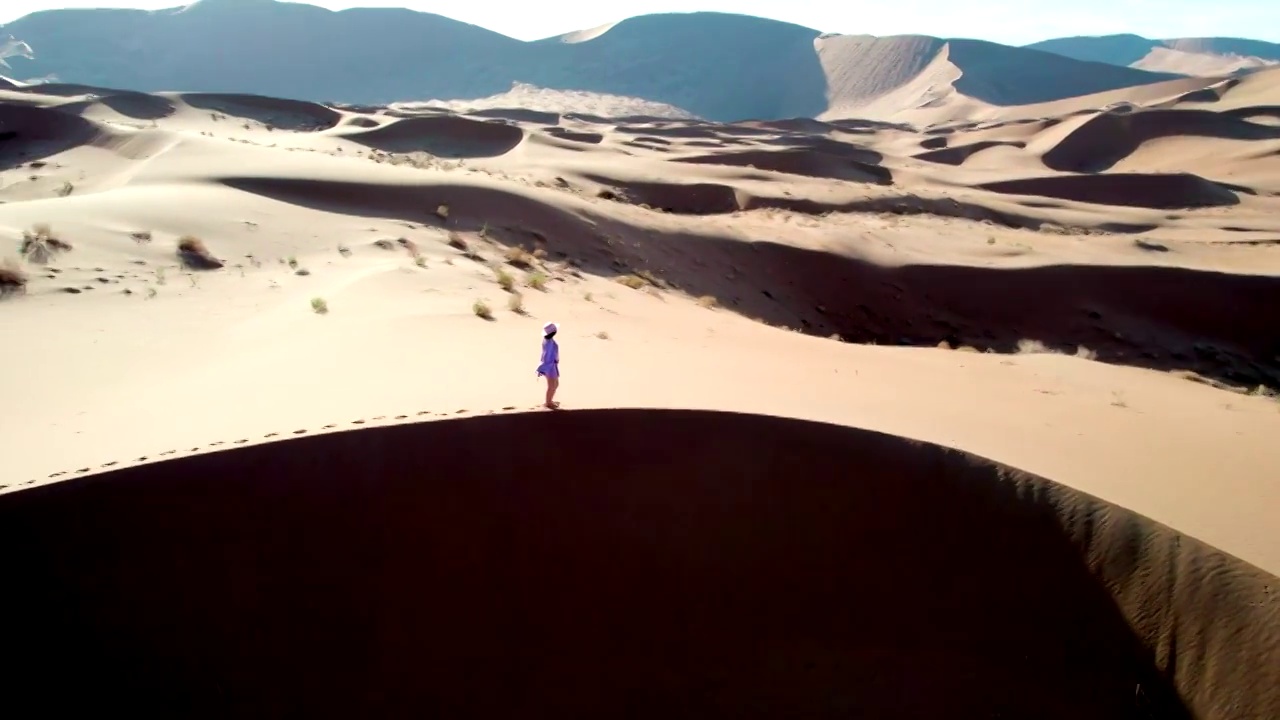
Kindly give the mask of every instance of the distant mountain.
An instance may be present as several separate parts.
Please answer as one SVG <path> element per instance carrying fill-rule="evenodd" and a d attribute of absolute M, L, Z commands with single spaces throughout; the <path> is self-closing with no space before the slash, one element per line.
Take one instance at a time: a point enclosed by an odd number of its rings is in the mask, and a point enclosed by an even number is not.
<path fill-rule="evenodd" d="M 894 101 L 914 108 L 949 93 L 996 105 L 1043 101 L 1160 81 L 1172 75 L 1072 60 L 1053 54 L 983 42 L 919 37 L 881 38 L 830 36 L 810 28 L 743 15 L 704 13 L 650 15 L 527 43 L 443 16 L 401 9 L 365 8 L 336 11 L 273 0 L 201 0 L 188 6 L 157 11 L 72 9 L 36 12 L 0 28 L 12 47 L 4 74 L 20 81 L 48 81 L 149 91 L 244 92 L 298 99 L 369 104 L 399 101 L 468 100 L 505 94 L 517 83 L 548 89 L 605 93 L 672 105 L 712 120 L 771 119 L 866 112 L 886 117 L 895 113 Z"/>
<path fill-rule="evenodd" d="M 1183 38 L 1155 40 L 1132 34 L 1057 38 L 1031 44 L 1026 47 L 1050 52 L 1077 60 L 1098 62 L 1152 71 L 1201 76 L 1225 75 L 1280 64 L 1280 44 L 1240 38 Z"/>

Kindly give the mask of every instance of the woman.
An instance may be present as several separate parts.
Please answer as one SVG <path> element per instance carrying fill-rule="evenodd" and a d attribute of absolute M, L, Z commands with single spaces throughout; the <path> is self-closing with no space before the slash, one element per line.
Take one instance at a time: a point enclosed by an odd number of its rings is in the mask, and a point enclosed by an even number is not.
<path fill-rule="evenodd" d="M 554 338 L 558 330 L 557 324 L 550 322 L 543 326 L 544 337 L 542 348 L 541 360 L 537 370 L 538 377 L 546 377 L 547 387 L 544 406 L 550 409 L 555 409 L 559 407 L 559 403 L 555 402 L 554 397 L 559 385 L 559 373 L 558 369 L 559 353 L 558 345 Z"/>

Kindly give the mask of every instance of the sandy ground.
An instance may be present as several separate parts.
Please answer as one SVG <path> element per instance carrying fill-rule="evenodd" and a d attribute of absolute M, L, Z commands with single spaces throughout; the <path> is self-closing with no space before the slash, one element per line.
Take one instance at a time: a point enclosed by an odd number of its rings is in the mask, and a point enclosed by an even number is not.
<path fill-rule="evenodd" d="M 428 108 L 342 108 L 226 95 L 4 91 L 0 115 L 15 134 L 1 142 L 0 226 L 24 283 L 0 303 L 3 388 L 13 411 L 0 420 L 5 493 L 108 465 L 350 426 L 532 409 L 543 391 L 534 374 L 543 322 L 559 321 L 565 409 L 647 407 L 734 410 L 852 425 L 942 444 L 1022 468 L 1142 513 L 1276 574 L 1280 569 L 1274 507 L 1280 506 L 1280 338 L 1273 320 L 1280 296 L 1280 125 L 1268 101 L 1279 75 L 1262 72 L 1218 90 L 1218 100 L 1153 98 L 1150 107 L 1100 113 L 1094 98 L 1028 123 L 1025 107 L 981 122 L 941 127 L 955 108 L 942 108 L 934 130 L 849 121 L 716 125 L 695 121 L 603 118 L 490 108 L 471 118 Z M 46 263 L 20 259 L 18 244 L 42 225 L 72 249 L 51 248 Z M 179 241 L 198 237 L 223 267 L 192 270 L 179 259 Z M 492 307 L 492 321 L 476 317 L 477 300 Z"/>

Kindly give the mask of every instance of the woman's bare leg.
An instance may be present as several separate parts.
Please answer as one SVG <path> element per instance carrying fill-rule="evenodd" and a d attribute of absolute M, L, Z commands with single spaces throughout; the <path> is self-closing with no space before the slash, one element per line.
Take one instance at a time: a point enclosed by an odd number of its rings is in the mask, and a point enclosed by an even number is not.
<path fill-rule="evenodd" d="M 558 378 L 554 377 L 547 377 L 547 387 L 545 399 L 545 407 L 552 408 L 557 407 L 554 398 L 555 394 L 558 388 L 559 382 Z"/>

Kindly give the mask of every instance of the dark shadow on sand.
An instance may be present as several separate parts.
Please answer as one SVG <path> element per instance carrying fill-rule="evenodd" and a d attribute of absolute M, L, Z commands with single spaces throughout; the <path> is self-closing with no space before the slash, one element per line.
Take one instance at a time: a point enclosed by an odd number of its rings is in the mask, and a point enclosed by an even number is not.
<path fill-rule="evenodd" d="M 603 410 L 492 416 L 310 436 L 139 466 L 0 496 L 0 545 L 7 553 L 0 613 L 5 619 L 4 707 L 18 717 L 125 712 L 134 717 L 790 717 L 1124 719 L 1194 717 L 1170 683 L 1176 678 L 1205 710 L 1227 700 L 1238 711 L 1200 716 L 1244 720 L 1280 707 L 1276 668 L 1256 664 L 1276 637 L 1275 608 L 1246 609 L 1262 573 L 1148 520 L 1074 491 L 961 453 L 866 431 L 776 418 L 692 411 Z M 1157 582 L 1168 554 L 1213 566 L 1214 576 L 1169 576 L 1170 587 Z M 1169 622 L 1178 628 L 1180 648 L 1164 661 L 1155 647 Z M 1208 683 L 1194 653 L 1207 651 L 1225 676 Z M 1125 616 L 1150 618 L 1161 619 L 1136 636 Z M 1251 633 L 1221 642 L 1243 624 Z"/>

